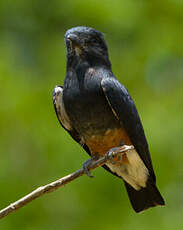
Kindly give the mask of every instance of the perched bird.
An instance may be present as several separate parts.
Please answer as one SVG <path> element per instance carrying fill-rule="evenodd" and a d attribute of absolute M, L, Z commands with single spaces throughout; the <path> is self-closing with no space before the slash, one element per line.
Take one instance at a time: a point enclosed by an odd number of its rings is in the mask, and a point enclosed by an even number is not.
<path fill-rule="evenodd" d="M 124 145 L 133 145 L 135 150 L 123 155 L 120 161 L 110 162 L 103 166 L 106 170 L 123 179 L 132 205 L 135 211 L 139 212 L 151 207 L 159 205 L 164 205 L 164 201 L 156 186 L 156 181 L 150 155 L 147 141 L 144 132 L 141 121 L 134 103 L 126 88 L 116 79 L 111 69 L 111 64 L 109 60 L 107 46 L 102 33 L 92 28 L 82 26 L 69 29 L 65 35 L 65 41 L 67 49 L 67 62 L 65 82 L 63 86 L 56 86 L 53 92 L 53 102 L 58 119 L 63 128 L 71 135 L 73 139 L 79 143 L 92 158 L 103 156 L 112 149 Z M 87 173 L 88 161 L 83 165 Z"/>

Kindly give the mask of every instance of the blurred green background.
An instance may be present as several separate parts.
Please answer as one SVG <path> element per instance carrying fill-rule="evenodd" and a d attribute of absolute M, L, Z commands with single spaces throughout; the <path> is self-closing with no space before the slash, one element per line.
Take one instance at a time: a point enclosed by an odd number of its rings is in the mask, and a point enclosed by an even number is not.
<path fill-rule="evenodd" d="M 63 84 L 65 74 L 66 54 L 63 37 L 66 30 L 74 26 L 85 25 L 93 27 L 103 32 L 108 43 L 110 57 L 115 75 L 128 89 L 135 101 L 141 117 L 149 143 L 158 185 L 165 199 L 167 204 L 164 208 L 158 207 L 147 211 L 141 214 L 136 214 L 132 209 L 122 182 L 101 168 L 96 169 L 93 173 L 95 179 L 89 179 L 86 175 L 74 181 L 63 188 L 32 202 L 30 204 L 0 221 L 0 230 L 55 230 L 59 229 L 68 230 L 96 229 L 115 230 L 146 229 L 155 230 L 183 229 L 183 156 L 182 152 L 183 134 L 183 51 L 183 0 L 156 0 L 152 1 L 140 0 L 118 0 L 114 1 L 106 0 L 101 1 L 91 0 L 54 0 L 50 1 L 42 0 L 17 1 L 1 0 L 0 5 L 0 146 L 0 209 L 41 185 L 43 185 L 78 169 L 88 157 L 82 149 L 59 125 L 52 104 L 52 89 L 57 84 Z"/>

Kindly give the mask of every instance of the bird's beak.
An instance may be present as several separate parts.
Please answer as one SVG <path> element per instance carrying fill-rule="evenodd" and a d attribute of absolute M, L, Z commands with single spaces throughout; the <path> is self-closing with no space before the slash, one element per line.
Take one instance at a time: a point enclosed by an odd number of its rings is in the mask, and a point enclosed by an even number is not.
<path fill-rule="evenodd" d="M 73 34 L 68 34 L 66 38 L 66 41 L 69 42 L 72 47 L 79 46 L 79 39 L 77 35 Z"/>
<path fill-rule="evenodd" d="M 75 51 L 77 55 L 80 55 L 81 53 L 81 46 L 80 42 L 81 43 L 77 35 L 72 33 L 70 34 L 68 34 L 66 38 L 66 42 L 70 47 L 73 51 Z"/>

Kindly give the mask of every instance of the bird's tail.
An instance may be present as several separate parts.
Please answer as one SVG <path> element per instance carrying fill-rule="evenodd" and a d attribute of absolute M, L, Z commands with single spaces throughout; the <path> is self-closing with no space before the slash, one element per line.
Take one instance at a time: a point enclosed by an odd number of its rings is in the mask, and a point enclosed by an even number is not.
<path fill-rule="evenodd" d="M 140 212 L 151 207 L 153 207 L 159 205 L 165 205 L 165 204 L 164 200 L 154 182 L 148 180 L 145 188 L 141 188 L 140 190 L 136 190 L 130 185 L 126 182 L 124 181 L 127 191 L 132 206 L 136 212 Z"/>

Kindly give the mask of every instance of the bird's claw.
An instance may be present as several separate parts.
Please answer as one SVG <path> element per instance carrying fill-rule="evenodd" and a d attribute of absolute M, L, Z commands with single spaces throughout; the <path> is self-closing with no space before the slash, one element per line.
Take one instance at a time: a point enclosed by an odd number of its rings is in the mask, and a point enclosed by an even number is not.
<path fill-rule="evenodd" d="M 93 160 L 92 158 L 87 160 L 83 163 L 83 169 L 85 174 L 89 176 L 91 178 L 95 177 L 93 176 L 92 176 L 88 168 L 90 168 L 88 167 L 92 164 Z"/>
<path fill-rule="evenodd" d="M 123 144 L 119 147 L 115 147 L 109 150 L 106 154 L 107 159 L 109 159 L 112 164 L 119 164 L 121 165 L 123 158 L 123 154 L 125 153 L 126 155 L 126 152 L 131 150 L 135 148 L 131 145 L 132 146 L 128 146 Z M 121 153 L 120 155 L 116 156 L 115 157 L 115 153 Z M 115 159 L 115 163 L 114 161 L 113 159 Z"/>
<path fill-rule="evenodd" d="M 116 163 L 113 161 L 114 155 L 113 156 L 114 152 L 116 152 L 118 148 L 116 147 L 117 148 L 113 148 L 109 150 L 106 154 L 107 157 L 113 165 L 114 164 Z"/>

